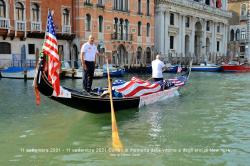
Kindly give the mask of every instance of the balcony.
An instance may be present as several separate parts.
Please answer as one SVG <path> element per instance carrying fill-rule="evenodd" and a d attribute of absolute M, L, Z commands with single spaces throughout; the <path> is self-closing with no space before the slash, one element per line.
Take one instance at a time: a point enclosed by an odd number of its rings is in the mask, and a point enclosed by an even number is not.
<path fill-rule="evenodd" d="M 114 33 L 112 34 L 111 35 L 111 40 L 127 41 L 132 41 L 133 39 L 133 35 L 131 34 L 122 34 L 122 35 L 118 33 Z"/>
<path fill-rule="evenodd" d="M 69 25 L 63 25 L 62 28 L 62 33 L 70 34 L 71 32 L 71 26 Z"/>
<path fill-rule="evenodd" d="M 25 21 L 16 20 L 15 23 L 15 31 L 25 31 L 26 29 L 26 25 Z"/>
<path fill-rule="evenodd" d="M 241 15 L 240 17 L 240 21 L 247 21 L 248 19 L 247 13 L 246 15 Z"/>
<path fill-rule="evenodd" d="M 92 3 L 88 2 L 84 2 L 84 6 L 87 6 L 92 7 L 94 5 Z"/>
<path fill-rule="evenodd" d="M 10 20 L 9 19 L 1 18 L 0 19 L 0 28 L 3 29 L 9 29 L 10 25 Z"/>
<path fill-rule="evenodd" d="M 41 26 L 41 22 L 31 22 L 31 31 L 41 31 L 42 30 Z"/>
<path fill-rule="evenodd" d="M 202 3 L 191 0 L 184 1 L 182 0 L 161 0 L 161 1 L 166 3 L 170 3 L 174 5 L 177 5 L 187 7 L 191 9 L 195 9 L 199 11 L 206 12 L 216 15 L 225 17 L 230 18 L 232 17 L 232 14 L 229 12 L 222 9 L 217 8 L 206 5 L 205 5 Z"/>

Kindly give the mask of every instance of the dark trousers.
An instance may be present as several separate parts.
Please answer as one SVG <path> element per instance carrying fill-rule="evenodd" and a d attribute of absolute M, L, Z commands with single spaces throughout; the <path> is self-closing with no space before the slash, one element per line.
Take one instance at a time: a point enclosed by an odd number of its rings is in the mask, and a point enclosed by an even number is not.
<path fill-rule="evenodd" d="M 85 60 L 86 68 L 88 69 L 84 70 L 83 75 L 83 88 L 88 92 L 90 92 L 92 85 L 93 78 L 94 74 L 95 66 L 94 62 L 86 61 Z"/>
<path fill-rule="evenodd" d="M 154 78 L 155 83 L 156 82 L 159 81 L 163 81 L 163 78 Z"/>

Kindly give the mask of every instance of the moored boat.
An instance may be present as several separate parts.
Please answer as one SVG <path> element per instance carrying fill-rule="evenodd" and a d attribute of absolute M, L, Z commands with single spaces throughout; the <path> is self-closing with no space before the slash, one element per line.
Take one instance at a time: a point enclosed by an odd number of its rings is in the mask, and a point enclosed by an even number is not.
<path fill-rule="evenodd" d="M 207 72 L 217 72 L 221 71 L 221 66 L 214 64 L 208 64 L 202 63 L 198 66 L 192 66 L 191 71 Z"/>
<path fill-rule="evenodd" d="M 1 69 L 0 72 L 0 77 L 4 78 L 17 79 L 34 79 L 35 74 L 35 70 L 34 68 L 18 67 L 9 67 L 5 69 Z"/>
<path fill-rule="evenodd" d="M 125 71 L 125 69 L 121 68 L 112 67 L 114 66 L 110 64 L 109 66 L 110 76 L 113 77 L 122 77 L 124 75 Z M 107 68 L 106 64 L 104 65 L 103 66 L 103 76 L 106 77 L 107 77 Z"/>
<path fill-rule="evenodd" d="M 250 72 L 250 64 L 241 64 L 238 62 L 233 61 L 227 64 L 223 64 L 222 67 L 222 71 L 227 72 Z"/>

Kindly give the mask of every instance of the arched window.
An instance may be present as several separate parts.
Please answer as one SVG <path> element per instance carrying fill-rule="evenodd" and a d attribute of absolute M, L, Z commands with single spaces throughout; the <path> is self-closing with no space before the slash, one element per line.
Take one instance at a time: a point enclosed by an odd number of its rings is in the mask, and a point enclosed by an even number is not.
<path fill-rule="evenodd" d="M 141 22 L 139 20 L 138 25 L 138 36 L 141 36 Z"/>
<path fill-rule="evenodd" d="M 150 35 L 150 25 L 151 24 L 147 23 L 147 37 L 151 36 Z"/>
<path fill-rule="evenodd" d="M 230 33 L 230 40 L 233 41 L 234 41 L 234 36 L 235 36 L 233 28 Z"/>
<path fill-rule="evenodd" d="M 86 31 L 91 31 L 91 15 L 90 14 L 86 14 Z"/>
<path fill-rule="evenodd" d="M 147 0 L 146 13 L 147 16 L 151 15 L 150 14 L 150 0 Z"/>
<path fill-rule="evenodd" d="M 129 40 L 128 36 L 129 30 L 129 22 L 126 18 L 125 23 L 125 28 L 124 26 L 125 32 L 125 40 Z"/>
<path fill-rule="evenodd" d="M 39 15 L 39 8 L 38 4 L 32 4 L 32 21 L 37 22 L 41 21 L 40 20 Z"/>
<path fill-rule="evenodd" d="M 101 16 L 99 16 L 99 22 L 98 20 L 99 26 L 99 32 L 102 33 L 103 31 L 103 17 Z"/>
<path fill-rule="evenodd" d="M 240 39 L 240 30 L 238 28 L 236 31 L 236 41 L 239 41 Z"/>
<path fill-rule="evenodd" d="M 246 39 L 246 29 L 244 27 L 241 31 L 241 38 L 242 40 Z"/>
<path fill-rule="evenodd" d="M 0 54 L 11 54 L 11 44 L 6 42 L 0 42 L 0 46 L 1 50 L 0 48 Z"/>
<path fill-rule="evenodd" d="M 247 15 L 247 5 L 246 4 L 242 4 L 241 7 L 241 15 L 243 16 Z"/>
<path fill-rule="evenodd" d="M 0 0 L 0 17 L 1 17 L 5 18 L 6 16 L 6 9 L 5 2 L 2 0 Z"/>
<path fill-rule="evenodd" d="M 63 25 L 70 25 L 70 17 L 69 10 L 68 9 L 64 9 L 63 12 Z"/>
<path fill-rule="evenodd" d="M 24 19 L 24 8 L 23 4 L 22 4 L 19 2 L 17 2 L 15 7 L 16 11 L 16 20 L 20 20 L 23 21 Z"/>

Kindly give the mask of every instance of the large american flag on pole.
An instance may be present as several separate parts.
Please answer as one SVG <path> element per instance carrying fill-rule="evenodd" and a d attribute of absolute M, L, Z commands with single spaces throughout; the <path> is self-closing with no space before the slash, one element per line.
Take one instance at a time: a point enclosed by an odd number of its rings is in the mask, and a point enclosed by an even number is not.
<path fill-rule="evenodd" d="M 48 79 L 52 85 L 53 88 L 56 93 L 57 97 L 59 95 L 60 91 L 60 81 L 59 77 L 60 67 L 60 62 L 58 52 L 58 45 L 56 37 L 55 28 L 51 11 L 49 11 L 48 14 L 47 28 L 45 36 L 45 40 L 42 49 L 44 54 L 48 56 L 49 61 L 48 62 Z"/>
<path fill-rule="evenodd" d="M 113 89 L 119 92 L 124 96 L 126 97 L 141 96 L 157 92 L 161 90 L 161 85 L 158 83 L 151 83 L 147 81 L 145 81 L 135 77 L 132 77 L 130 81 L 126 82 L 116 83 L 118 84 L 113 84 Z"/>

